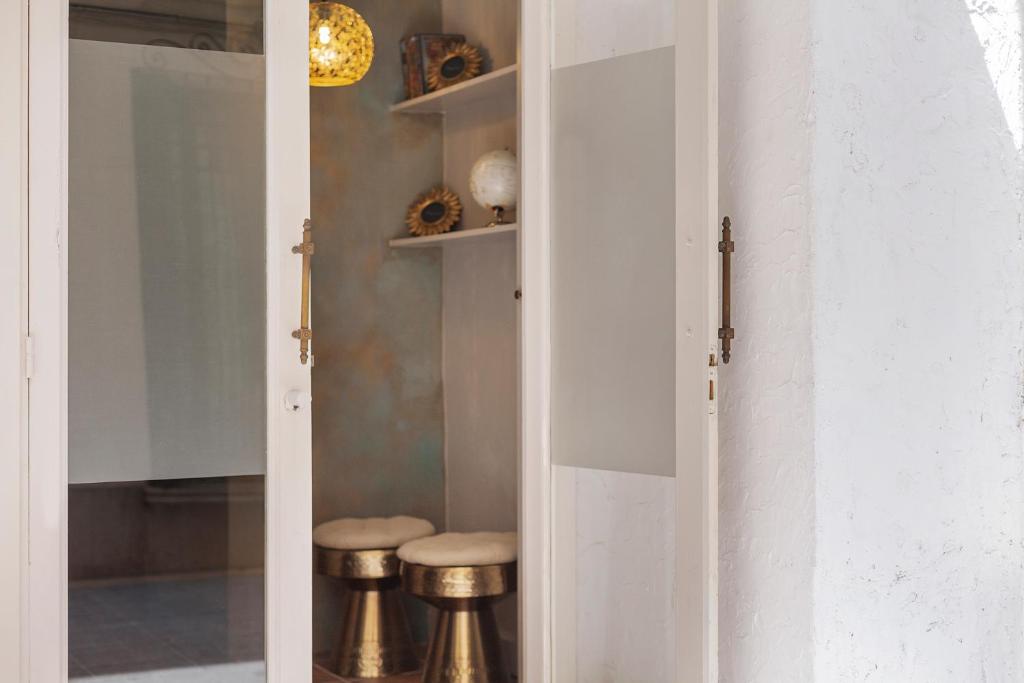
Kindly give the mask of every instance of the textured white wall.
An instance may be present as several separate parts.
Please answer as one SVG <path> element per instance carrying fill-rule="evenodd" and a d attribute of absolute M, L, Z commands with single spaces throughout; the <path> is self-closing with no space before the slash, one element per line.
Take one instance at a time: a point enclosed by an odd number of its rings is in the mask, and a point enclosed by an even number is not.
<path fill-rule="evenodd" d="M 721 39 L 722 207 L 734 216 L 738 241 L 734 312 L 739 338 L 733 364 L 723 371 L 721 503 L 721 668 L 723 681 L 897 681 L 901 682 L 1024 681 L 1021 400 L 1024 299 L 1021 205 L 1024 189 L 1021 161 L 1021 24 L 1016 1 L 859 2 L 723 0 Z"/>
<path fill-rule="evenodd" d="M 809 0 L 722 0 L 720 22 L 720 206 L 732 216 L 737 247 L 734 270 L 733 319 L 738 335 L 731 365 L 722 367 L 720 477 L 720 670 L 723 683 L 795 682 L 812 680 L 812 594 L 814 539 L 814 474 L 811 335 L 812 286 L 809 111 L 811 78 Z"/>
<path fill-rule="evenodd" d="M 1022 617 L 1021 356 L 1024 321 L 1024 264 L 1021 245 L 1021 164 L 1015 138 L 1019 140 L 1020 24 L 1014 2 L 971 0 L 912 2 L 869 0 L 856 3 L 818 2 L 815 14 L 815 341 L 814 345 L 817 497 L 816 672 L 821 681 L 1024 681 Z"/>

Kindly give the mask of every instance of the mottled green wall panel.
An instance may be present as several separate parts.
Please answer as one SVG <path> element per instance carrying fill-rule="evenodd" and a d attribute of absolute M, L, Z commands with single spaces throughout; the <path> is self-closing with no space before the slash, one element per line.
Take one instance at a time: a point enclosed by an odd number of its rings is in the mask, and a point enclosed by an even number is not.
<path fill-rule="evenodd" d="M 443 416 L 441 376 L 441 256 L 433 250 L 390 250 L 386 240 L 404 233 L 404 212 L 415 195 L 442 180 L 441 118 L 394 115 L 387 108 L 403 96 L 398 40 L 409 33 L 441 30 L 440 0 L 375 0 L 349 3 L 367 20 L 375 36 L 376 56 L 369 74 L 356 85 L 339 88 L 311 88 L 312 207 L 316 253 L 314 258 L 312 314 L 316 363 L 313 372 L 314 524 L 337 516 L 409 514 L 428 518 L 440 528 L 444 521 Z M 317 599 L 317 650 L 330 647 L 326 639 L 335 627 L 334 587 L 318 580 Z"/>

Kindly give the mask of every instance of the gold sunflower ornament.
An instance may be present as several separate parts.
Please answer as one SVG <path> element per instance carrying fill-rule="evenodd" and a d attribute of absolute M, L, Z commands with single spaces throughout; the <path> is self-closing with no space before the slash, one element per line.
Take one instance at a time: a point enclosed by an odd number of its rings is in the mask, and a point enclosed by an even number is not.
<path fill-rule="evenodd" d="M 480 51 L 475 47 L 466 43 L 461 43 L 449 49 L 443 57 L 430 63 L 427 70 L 427 83 L 429 91 L 435 91 L 475 77 L 481 73 L 482 59 Z"/>
<path fill-rule="evenodd" d="M 446 187 L 441 186 L 419 195 L 409 207 L 406 219 L 406 224 L 411 234 L 417 236 L 437 235 L 448 232 L 460 220 L 462 209 L 460 199 L 456 194 Z"/>
<path fill-rule="evenodd" d="M 374 54 L 374 44 L 372 31 L 363 18 L 352 8 L 336 2 L 316 2 L 309 5 L 310 57 L 310 85 L 327 87 L 351 85 L 362 79 L 370 68 Z"/>

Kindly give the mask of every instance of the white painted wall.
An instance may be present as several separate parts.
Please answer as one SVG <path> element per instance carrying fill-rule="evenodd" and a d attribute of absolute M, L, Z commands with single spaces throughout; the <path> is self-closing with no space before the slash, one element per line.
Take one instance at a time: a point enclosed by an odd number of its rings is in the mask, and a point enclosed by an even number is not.
<path fill-rule="evenodd" d="M 722 21 L 722 206 L 733 215 L 738 245 L 734 307 L 739 346 L 723 376 L 721 497 L 722 681 L 877 681 L 905 683 L 1024 680 L 1021 399 L 1024 286 L 1021 237 L 1021 23 L 1014 2 L 952 1 L 921 3 L 780 1 L 724 0 Z"/>
<path fill-rule="evenodd" d="M 816 14 L 814 63 L 817 122 L 814 136 L 815 256 L 815 395 L 817 568 L 815 587 L 816 671 L 835 680 L 964 681 L 1019 681 L 1024 679 L 1021 448 L 1021 356 L 1024 326 L 1024 254 L 1021 242 L 1021 216 L 1020 103 L 1013 90 L 996 87 L 1004 78 L 1021 87 L 1020 23 L 1014 1 L 899 3 L 870 0 L 858 3 L 824 3 Z M 992 42 L 987 53 L 976 30 Z"/>
<path fill-rule="evenodd" d="M 814 547 L 814 424 L 812 360 L 812 224 L 810 193 L 810 4 L 808 0 L 722 0 L 720 22 L 720 207 L 733 221 L 737 249 L 734 263 L 733 324 L 737 331 L 732 363 L 719 369 L 722 383 L 720 419 L 720 669 L 723 683 L 796 682 L 812 680 L 812 594 Z"/>

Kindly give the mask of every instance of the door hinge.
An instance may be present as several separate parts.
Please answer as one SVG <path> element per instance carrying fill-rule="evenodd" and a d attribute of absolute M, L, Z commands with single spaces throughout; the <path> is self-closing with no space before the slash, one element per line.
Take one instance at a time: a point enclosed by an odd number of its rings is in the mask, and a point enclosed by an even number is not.
<path fill-rule="evenodd" d="M 24 340 L 24 353 L 23 362 L 25 379 L 31 379 L 34 372 L 34 360 L 35 356 L 34 341 L 33 337 L 27 335 Z"/>

